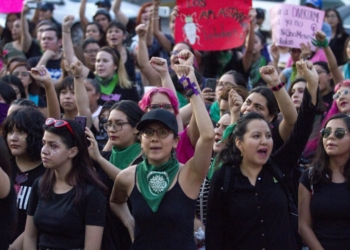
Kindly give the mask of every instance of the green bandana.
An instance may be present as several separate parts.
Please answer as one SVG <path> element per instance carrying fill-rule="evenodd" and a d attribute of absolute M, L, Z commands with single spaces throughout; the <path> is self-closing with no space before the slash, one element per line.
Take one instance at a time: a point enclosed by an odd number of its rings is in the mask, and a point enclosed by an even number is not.
<path fill-rule="evenodd" d="M 293 82 L 296 78 L 298 71 L 297 73 L 296 63 L 293 63 L 292 68 L 292 73 L 290 77 L 290 82 Z"/>
<path fill-rule="evenodd" d="M 103 79 L 96 75 L 95 74 L 95 78 L 100 85 L 102 95 L 103 94 L 109 95 L 112 94 L 112 93 L 114 89 L 117 85 L 119 81 L 118 74 L 115 73 L 112 78 L 107 79 Z"/>
<path fill-rule="evenodd" d="M 221 138 L 220 143 L 227 139 L 230 135 L 231 134 L 232 134 L 235 128 L 237 123 L 233 123 L 235 124 L 231 124 L 227 127 L 226 128 L 223 133 L 222 140 Z"/>
<path fill-rule="evenodd" d="M 179 162 L 174 158 L 172 156 L 170 160 L 157 167 L 148 163 L 147 159 L 142 162 L 136 167 L 137 177 L 137 182 L 142 195 L 152 210 L 153 212 L 157 212 L 159 206 L 162 200 L 173 180 L 178 172 L 179 166 Z"/>
<path fill-rule="evenodd" d="M 217 159 L 217 155 L 216 155 L 211 163 L 207 176 L 207 178 L 210 182 L 211 181 L 214 174 L 216 170 L 217 170 L 222 166 L 222 162 L 218 162 Z"/>
<path fill-rule="evenodd" d="M 135 143 L 130 146 L 124 149 L 119 149 L 115 147 L 112 148 L 112 153 L 109 161 L 115 166 L 122 170 L 128 167 L 141 153 L 141 148 L 139 143 Z"/>
<path fill-rule="evenodd" d="M 220 108 L 218 102 L 219 101 L 216 101 L 211 105 L 209 113 L 212 120 L 216 123 L 219 121 L 220 117 Z"/>
<path fill-rule="evenodd" d="M 253 89 L 255 86 L 259 81 L 261 77 L 260 72 L 259 73 L 260 68 L 266 65 L 266 60 L 264 56 L 261 56 L 256 62 L 252 63 L 249 76 L 250 87 L 251 85 Z"/>

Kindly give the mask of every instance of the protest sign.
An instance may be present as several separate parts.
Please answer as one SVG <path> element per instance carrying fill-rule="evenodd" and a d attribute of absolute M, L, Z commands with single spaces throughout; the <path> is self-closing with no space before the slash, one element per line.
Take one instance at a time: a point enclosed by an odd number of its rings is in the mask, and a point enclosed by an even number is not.
<path fill-rule="evenodd" d="M 175 25 L 175 38 L 176 42 L 184 41 L 190 44 L 194 49 L 206 51 L 217 50 L 224 50 L 238 47 L 244 44 L 246 31 L 248 26 L 249 20 L 248 16 L 249 10 L 252 4 L 252 0 L 177 0 L 177 5 L 179 10 Z"/>
<path fill-rule="evenodd" d="M 316 37 L 315 36 L 316 31 L 321 30 L 325 15 L 324 11 L 319 10 L 304 6 L 293 5 L 287 4 L 280 4 L 270 10 L 271 23 L 272 31 L 272 39 L 278 46 L 282 46 L 294 48 L 300 48 L 300 43 L 305 43 L 305 45 L 308 41 L 311 45 L 311 39 Z"/>
<path fill-rule="evenodd" d="M 23 0 L 1 0 L 0 9 L 0 13 L 18 13 L 22 11 L 23 5 Z"/>

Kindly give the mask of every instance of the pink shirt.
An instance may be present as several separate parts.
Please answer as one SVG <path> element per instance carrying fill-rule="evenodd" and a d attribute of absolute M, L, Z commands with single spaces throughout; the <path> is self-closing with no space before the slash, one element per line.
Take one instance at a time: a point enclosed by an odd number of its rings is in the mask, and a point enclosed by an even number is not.
<path fill-rule="evenodd" d="M 187 126 L 179 135 L 180 139 L 176 149 L 176 156 L 177 158 L 180 163 L 185 164 L 189 159 L 193 157 L 194 153 L 194 147 L 193 147 L 189 138 L 187 134 L 188 128 Z"/>

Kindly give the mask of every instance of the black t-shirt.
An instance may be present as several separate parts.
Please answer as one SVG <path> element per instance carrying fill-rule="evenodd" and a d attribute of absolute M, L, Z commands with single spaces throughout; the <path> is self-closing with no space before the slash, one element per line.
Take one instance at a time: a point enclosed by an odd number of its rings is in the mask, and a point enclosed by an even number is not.
<path fill-rule="evenodd" d="M 12 239 L 14 231 L 14 224 L 16 216 L 16 193 L 14 187 L 11 185 L 10 191 L 8 195 L 4 198 L 0 200 L 0 250 L 7 250 Z"/>
<path fill-rule="evenodd" d="M 129 52 L 127 51 L 129 50 L 126 50 L 127 54 L 127 59 L 125 63 L 124 64 L 126 72 L 127 70 L 128 77 L 131 82 L 135 82 L 136 78 L 135 71 L 135 66 L 134 61 Z"/>
<path fill-rule="evenodd" d="M 28 179 L 24 182 L 20 184 L 17 196 L 17 225 L 15 231 L 14 239 L 16 239 L 20 234 L 24 232 L 27 214 L 28 202 L 32 189 L 33 184 L 36 179 L 44 174 L 45 170 L 44 166 L 41 163 L 39 166 L 31 170 L 24 172 L 24 173 Z M 17 174 L 22 173 L 18 167 L 15 161 L 13 159 L 12 166 L 12 175 L 11 179 L 12 183 L 16 184 L 16 180 Z"/>
<path fill-rule="evenodd" d="M 32 39 L 32 42 L 30 47 L 27 53 L 25 54 L 27 58 L 37 57 L 42 55 L 41 51 L 40 46 L 37 40 Z"/>
<path fill-rule="evenodd" d="M 347 183 L 332 183 L 327 184 L 323 182 L 318 183 L 313 185 L 313 189 L 314 193 L 311 198 L 310 209 L 312 220 L 312 227 L 315 234 L 324 249 L 331 250 L 346 249 L 350 249 L 350 190 Z M 300 178 L 300 183 L 311 192 L 309 176 L 309 170 L 306 170 Z"/>
<path fill-rule="evenodd" d="M 33 184 L 33 191 L 30 197 L 27 215 L 34 216 L 33 220 L 36 228 L 40 231 L 39 242 L 39 247 L 50 248 L 68 249 L 77 248 L 84 248 L 85 236 L 85 230 L 87 225 L 104 227 L 105 223 L 106 210 L 107 206 L 107 198 L 100 189 L 92 185 L 88 184 L 85 186 L 83 199 L 79 204 L 75 204 L 76 187 L 74 187 L 66 193 L 58 194 L 52 193 L 50 200 L 44 200 L 39 195 L 39 179 Z"/>
<path fill-rule="evenodd" d="M 61 60 L 61 58 L 54 60 L 49 60 L 46 65 L 47 70 L 48 70 L 52 78 L 55 80 L 59 79 L 62 73 L 62 70 L 60 66 Z M 28 60 L 28 64 L 32 67 L 36 67 L 41 58 L 41 56 L 36 56 L 38 57 L 33 57 L 29 59 Z"/>
<path fill-rule="evenodd" d="M 131 87 L 133 88 L 127 89 L 121 88 L 119 84 L 118 84 L 110 95 L 104 94 L 101 93 L 101 100 L 104 102 L 111 100 L 117 101 L 118 102 L 124 100 L 129 100 L 137 102 L 140 100 L 139 94 L 134 86 Z"/>

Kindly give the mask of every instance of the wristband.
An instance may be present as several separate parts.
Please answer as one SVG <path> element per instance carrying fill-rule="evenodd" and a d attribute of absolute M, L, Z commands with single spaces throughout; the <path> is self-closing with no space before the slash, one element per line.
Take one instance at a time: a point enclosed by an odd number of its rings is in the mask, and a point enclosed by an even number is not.
<path fill-rule="evenodd" d="M 186 97 L 191 98 L 189 97 L 193 96 L 194 92 L 192 89 L 189 89 L 186 93 Z"/>
<path fill-rule="evenodd" d="M 277 91 L 281 89 L 285 86 L 285 83 L 282 82 L 278 84 L 278 85 L 271 88 L 272 91 Z"/>
<path fill-rule="evenodd" d="M 75 79 L 79 79 L 79 78 L 83 77 L 83 73 L 81 76 L 74 76 Z"/>
<path fill-rule="evenodd" d="M 312 44 L 317 47 L 321 47 L 325 48 L 329 46 L 328 41 L 326 38 L 323 42 L 322 40 L 322 42 L 315 39 L 312 39 Z"/>
<path fill-rule="evenodd" d="M 197 95 L 199 95 L 199 91 L 196 88 L 196 84 L 193 82 L 191 83 L 189 78 L 184 76 L 182 76 L 179 80 L 180 84 L 183 84 L 184 81 L 187 81 L 188 85 L 183 88 L 186 90 L 191 90 L 194 92 L 190 95 L 194 94 Z"/>

